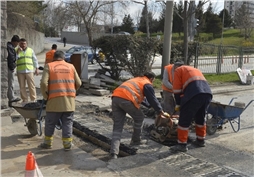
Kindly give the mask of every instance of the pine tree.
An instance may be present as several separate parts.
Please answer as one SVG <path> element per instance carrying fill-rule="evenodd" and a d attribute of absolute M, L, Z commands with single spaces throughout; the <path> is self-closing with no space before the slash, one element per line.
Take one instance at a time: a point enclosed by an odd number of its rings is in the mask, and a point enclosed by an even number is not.
<path fill-rule="evenodd" d="M 125 15 L 125 18 L 124 16 L 122 24 L 120 28 L 121 28 L 121 31 L 130 32 L 128 33 L 134 34 L 134 32 L 133 25 L 134 27 L 133 19 L 129 16 L 131 15 Z"/>

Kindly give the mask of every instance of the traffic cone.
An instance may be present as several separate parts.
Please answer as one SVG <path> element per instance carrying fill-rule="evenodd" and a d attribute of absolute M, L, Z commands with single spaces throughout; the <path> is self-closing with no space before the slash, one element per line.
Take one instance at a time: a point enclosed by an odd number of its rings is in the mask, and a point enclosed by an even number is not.
<path fill-rule="evenodd" d="M 34 154 L 30 151 L 29 151 L 26 158 L 25 177 L 43 177 L 42 173 L 41 172 L 38 167 L 37 163 L 36 163 Z"/>

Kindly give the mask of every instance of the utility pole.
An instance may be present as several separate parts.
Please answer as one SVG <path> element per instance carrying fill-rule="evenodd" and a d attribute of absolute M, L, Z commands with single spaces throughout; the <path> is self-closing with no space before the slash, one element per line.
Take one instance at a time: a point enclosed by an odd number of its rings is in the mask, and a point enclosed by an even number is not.
<path fill-rule="evenodd" d="M 162 59 L 161 72 L 161 76 L 163 76 L 164 68 L 165 66 L 169 64 L 170 60 L 171 51 L 172 37 L 172 30 L 173 12 L 173 5 L 174 1 L 173 0 L 171 1 L 166 1 L 166 7 L 165 18 L 164 31 L 164 35 L 163 52 Z"/>
<path fill-rule="evenodd" d="M 184 19 L 183 21 L 184 25 L 183 23 L 184 27 L 184 50 L 183 48 L 184 52 L 184 57 L 183 55 L 184 59 L 183 57 L 184 61 L 184 64 L 187 64 L 188 52 L 188 13 L 187 9 L 188 3 L 187 1 L 184 1 Z"/>

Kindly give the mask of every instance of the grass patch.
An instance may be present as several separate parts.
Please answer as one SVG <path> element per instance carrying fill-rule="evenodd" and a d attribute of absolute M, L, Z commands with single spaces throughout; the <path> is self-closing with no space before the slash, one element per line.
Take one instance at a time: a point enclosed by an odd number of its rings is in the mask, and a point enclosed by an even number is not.
<path fill-rule="evenodd" d="M 204 74 L 204 75 L 207 80 L 209 84 L 225 83 L 235 82 L 239 82 L 239 78 L 236 72 L 231 72 L 233 73 L 219 74 L 221 75 L 213 74 Z"/>
<path fill-rule="evenodd" d="M 236 72 L 230 72 L 232 73 L 219 74 L 221 75 L 213 74 L 204 74 L 205 77 L 210 85 L 214 85 L 215 84 L 217 85 L 219 83 L 227 84 L 228 83 L 239 83 L 240 81 L 240 80 Z M 161 76 L 157 76 L 154 81 L 153 84 L 154 88 L 159 89 L 163 88 L 162 87 L 162 83 Z M 254 70 L 251 70 L 252 74 L 253 76 L 254 74 Z"/>

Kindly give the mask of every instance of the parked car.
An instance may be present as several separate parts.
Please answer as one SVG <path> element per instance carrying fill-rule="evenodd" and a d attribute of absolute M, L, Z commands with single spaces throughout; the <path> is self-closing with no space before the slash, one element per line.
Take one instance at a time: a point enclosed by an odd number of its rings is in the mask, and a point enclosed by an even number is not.
<path fill-rule="evenodd" d="M 95 56 L 94 58 L 95 54 L 93 48 L 90 46 L 74 46 L 72 47 L 65 52 L 65 60 L 66 62 L 70 62 L 70 59 L 73 53 L 76 52 L 86 52 L 88 55 L 88 62 L 92 63 L 93 64 L 97 62 Z"/>
<path fill-rule="evenodd" d="M 129 32 L 121 31 L 116 34 L 118 35 L 131 35 Z"/>

